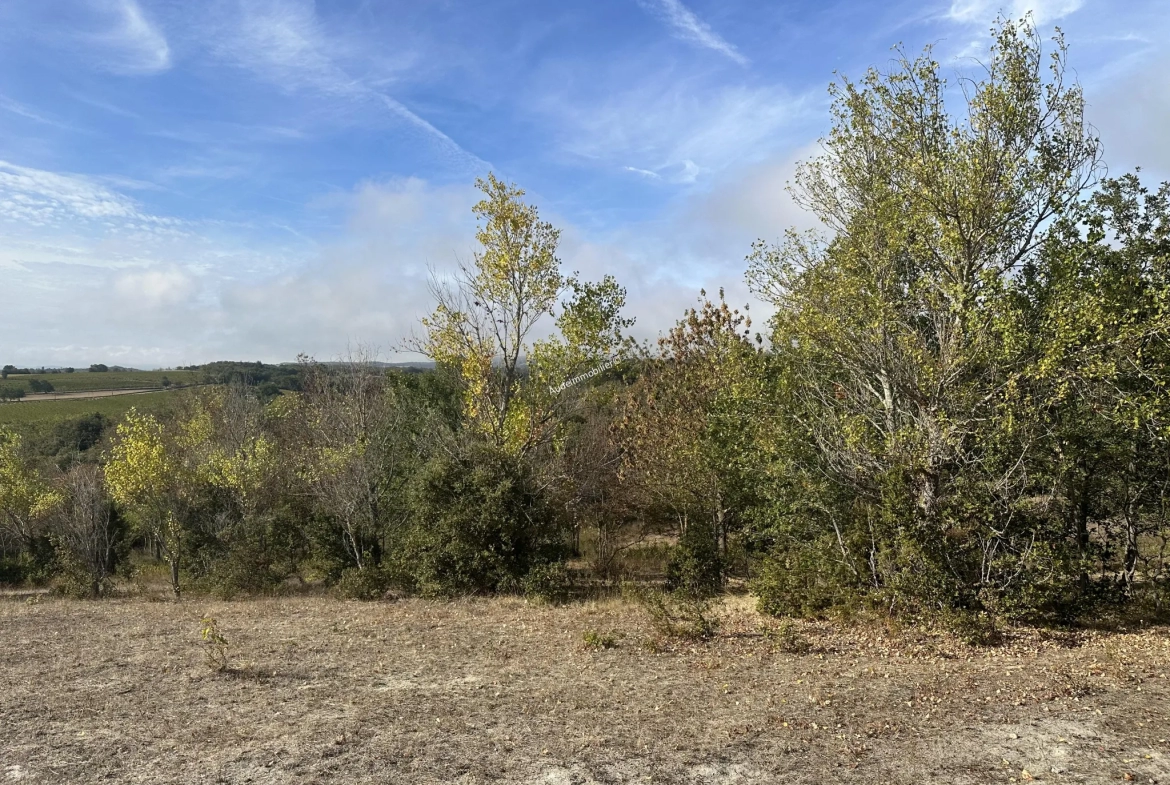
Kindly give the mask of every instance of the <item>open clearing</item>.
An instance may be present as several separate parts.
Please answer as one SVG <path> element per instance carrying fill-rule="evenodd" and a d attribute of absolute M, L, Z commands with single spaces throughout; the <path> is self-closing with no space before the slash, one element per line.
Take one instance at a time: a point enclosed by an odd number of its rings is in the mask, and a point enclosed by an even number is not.
<path fill-rule="evenodd" d="M 70 392 L 39 393 L 28 395 L 18 403 L 40 402 L 62 400 L 92 399 L 126 395 L 138 395 L 149 394 L 148 390 L 130 389 L 117 389 L 113 390 L 97 390 Z"/>
<path fill-rule="evenodd" d="M 532 783 L 978 783 L 1035 780 L 1046 782 L 1170 782 L 1170 630 L 1121 633 L 1017 631 L 1000 647 L 973 650 L 944 636 L 865 625 L 799 625 L 797 635 L 813 647 L 804 654 L 784 653 L 759 633 L 761 621 L 745 598 L 728 600 L 722 636 L 708 643 L 646 647 L 649 632 L 636 608 L 617 601 L 550 607 L 511 601 L 356 603 L 316 597 L 242 601 L 0 601 L 5 636 L 0 673 L 0 779 L 32 783 L 130 782 L 235 783 L 385 782 Z M 199 647 L 200 616 L 211 613 L 230 642 L 231 673 L 206 668 Z M 617 648 L 588 650 L 581 644 L 584 630 L 618 633 Z"/>
<path fill-rule="evenodd" d="M 1 382 L 0 386 L 15 387 L 30 390 L 29 383 L 34 380 L 49 381 L 58 392 L 66 392 L 163 389 L 165 380 L 175 385 L 199 384 L 206 378 L 202 371 L 171 370 L 167 371 L 112 371 L 101 373 L 88 372 L 37 374 L 13 374 Z"/>
<path fill-rule="evenodd" d="M 77 396 L 54 398 L 51 394 L 42 399 L 29 398 L 24 401 L 0 404 L 0 425 L 17 425 L 41 422 L 49 422 L 96 413 L 115 419 L 121 418 L 131 407 L 144 411 L 155 411 L 169 404 L 175 393 L 168 391 L 134 391 L 131 393 L 83 397 Z"/>

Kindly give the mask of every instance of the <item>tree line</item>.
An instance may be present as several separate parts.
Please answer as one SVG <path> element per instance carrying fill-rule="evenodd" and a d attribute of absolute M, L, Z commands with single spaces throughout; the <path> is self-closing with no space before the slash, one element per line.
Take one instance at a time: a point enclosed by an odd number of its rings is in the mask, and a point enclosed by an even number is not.
<path fill-rule="evenodd" d="M 706 294 L 651 346 L 630 339 L 624 288 L 611 276 L 594 283 L 561 270 L 557 232 L 516 187 L 491 175 L 479 182 L 477 253 L 453 275 L 432 281 L 436 306 L 408 345 L 437 364 L 424 374 L 389 371 L 360 355 L 336 364 L 302 359 L 295 390 L 265 396 L 240 383 L 194 392 L 167 418 L 133 411 L 81 460 L 47 473 L 11 433 L 0 438 L 0 510 L 8 572 L 57 579 L 99 594 L 134 545 L 168 564 L 173 590 L 266 591 L 311 573 L 351 596 L 375 597 L 390 589 L 431 596 L 513 591 L 558 598 L 579 584 L 617 582 L 648 554 L 657 554 L 665 588 L 691 597 L 717 594 L 731 578 L 747 580 L 765 612 L 814 616 L 854 608 L 1064 621 L 1109 605 L 1164 613 L 1170 593 L 1170 403 L 1167 332 L 1170 327 L 1170 183 L 1151 191 L 1133 174 L 1108 178 L 1059 34 L 1047 55 L 1031 23 L 1000 20 L 983 74 L 950 86 L 930 52 L 831 86 L 833 123 L 819 156 L 799 167 L 791 192 L 824 228 L 753 246 L 746 281 L 772 315 L 755 330 L 748 311 Z"/>

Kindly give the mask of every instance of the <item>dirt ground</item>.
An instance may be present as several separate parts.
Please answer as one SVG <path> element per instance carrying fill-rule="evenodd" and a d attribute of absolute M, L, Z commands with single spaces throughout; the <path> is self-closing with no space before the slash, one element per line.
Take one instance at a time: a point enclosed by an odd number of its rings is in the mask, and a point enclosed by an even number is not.
<path fill-rule="evenodd" d="M 945 636 L 873 625 L 800 625 L 789 636 L 764 635 L 747 598 L 727 601 L 721 636 L 707 643 L 654 646 L 640 610 L 617 600 L 549 608 L 512 600 L 356 603 L 324 598 L 292 598 L 235 602 L 122 600 L 91 602 L 31 598 L 0 600 L 0 781 L 35 783 L 424 783 L 827 783 L 1170 782 L 1170 629 L 1125 633 L 1015 631 L 997 648 L 972 649 Z M 229 643 L 230 671 L 218 673 L 206 666 L 200 646 L 200 617 L 213 614 Z M 586 630 L 615 635 L 616 648 L 588 649 L 582 642 Z"/>

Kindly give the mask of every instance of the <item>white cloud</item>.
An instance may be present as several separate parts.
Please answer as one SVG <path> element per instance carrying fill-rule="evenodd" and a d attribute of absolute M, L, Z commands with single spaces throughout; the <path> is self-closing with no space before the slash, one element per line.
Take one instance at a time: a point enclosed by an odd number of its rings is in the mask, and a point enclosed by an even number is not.
<path fill-rule="evenodd" d="M 1056 21 L 1074 13 L 1083 6 L 1084 0 L 985 0 L 954 0 L 948 14 L 949 19 L 960 22 L 985 24 L 994 19 L 1001 11 L 1011 18 L 1020 18 L 1031 12 L 1036 24 L 1041 25 Z"/>
<path fill-rule="evenodd" d="M 758 161 L 790 143 L 785 133 L 807 118 L 807 101 L 777 86 L 751 87 L 736 85 L 708 86 L 665 79 L 648 81 L 636 88 L 599 97 L 558 94 L 542 107 L 546 114 L 557 119 L 563 133 L 562 146 L 570 153 L 585 159 L 600 161 L 636 172 L 651 172 L 666 181 L 686 184 L 738 165 Z"/>
<path fill-rule="evenodd" d="M 63 235 L 55 230 L 23 238 L 0 237 L 0 259 L 17 261 L 3 270 L 7 307 L 0 310 L 0 334 L 22 336 L 11 349 L 14 363 L 77 365 L 104 361 L 137 366 L 173 365 L 235 357 L 281 361 L 305 352 L 325 359 L 338 356 L 354 343 L 376 345 L 389 357 L 432 308 L 427 285 L 432 269 L 442 274 L 473 255 L 475 223 L 471 208 L 478 194 L 471 186 L 438 186 L 410 178 L 361 184 L 350 193 L 320 199 L 309 211 L 344 216 L 344 227 L 333 239 L 309 246 L 299 239 L 285 248 L 196 224 L 182 241 L 168 242 L 150 236 L 140 243 L 98 232 Z M 649 339 L 672 324 L 705 286 L 712 293 L 723 285 L 734 304 L 746 301 L 742 260 L 754 236 L 778 236 L 790 214 L 776 195 L 785 169 L 778 163 L 723 176 L 709 197 L 693 197 L 662 220 L 628 227 L 605 237 L 587 233 L 552 213 L 545 216 L 563 229 L 561 252 L 564 268 L 594 279 L 611 272 L 629 289 L 628 313 L 639 318 L 635 335 Z"/>
<path fill-rule="evenodd" d="M 107 50 L 107 67 L 113 71 L 127 73 L 157 73 L 171 68 L 171 52 L 166 37 L 146 16 L 136 0 L 90 0 L 93 6 L 109 20 L 109 28 L 94 36 L 94 40 Z"/>
<path fill-rule="evenodd" d="M 190 275 L 175 267 L 167 269 L 155 269 L 126 272 L 116 278 L 114 288 L 117 295 L 124 300 L 127 306 L 133 308 L 144 307 L 154 309 L 162 307 L 179 305 L 189 300 L 196 290 L 195 281 Z"/>
<path fill-rule="evenodd" d="M 1159 60 L 1140 62 L 1130 71 L 1089 91 L 1087 117 L 1099 128 L 1105 151 L 1105 156 L 1115 174 L 1139 166 L 1146 170 L 1143 174 L 1143 180 L 1170 179 L 1170 135 L 1166 129 L 1170 127 L 1170 57 Z"/>
<path fill-rule="evenodd" d="M 362 78 L 351 76 L 338 62 L 351 42 L 343 42 L 335 47 L 319 23 L 312 0 L 243 0 L 239 16 L 225 26 L 214 29 L 209 35 L 213 49 L 220 57 L 245 67 L 289 93 L 308 93 L 337 102 L 378 107 L 424 136 L 453 163 L 465 169 L 482 172 L 491 167 L 431 123 Z"/>
<path fill-rule="evenodd" d="M 427 286 L 430 266 L 449 270 L 459 257 L 468 258 L 473 244 L 475 191 L 468 186 L 435 187 L 413 178 L 382 183 L 364 183 L 347 195 L 329 197 L 308 208 L 324 217 L 340 213 L 345 227 L 334 239 L 316 245 L 299 238 L 282 248 L 268 238 L 251 238 L 244 228 L 194 224 L 182 242 L 149 237 L 137 243 L 126 237 L 109 237 L 104 221 L 98 231 L 63 234 L 56 228 L 14 236 L 0 233 L 0 258 L 7 306 L 0 310 L 0 334 L 23 336 L 9 349 L 21 363 L 80 364 L 105 360 L 139 366 L 183 364 L 246 355 L 249 359 L 290 360 L 302 351 L 325 358 L 338 356 L 350 343 L 369 343 L 391 352 L 430 309 Z"/>
<path fill-rule="evenodd" d="M 651 179 L 661 179 L 661 175 L 656 172 L 631 166 L 622 167 L 627 171 L 638 174 Z"/>
<path fill-rule="evenodd" d="M 142 214 L 133 201 L 83 176 L 55 173 L 16 165 L 0 160 L 0 219 L 25 222 L 34 225 L 41 225 L 79 219 L 86 220 L 117 219 L 159 222 L 156 218 Z"/>
<path fill-rule="evenodd" d="M 677 37 L 715 51 L 744 66 L 748 65 L 748 60 L 735 47 L 720 36 L 705 22 L 699 18 L 679 0 L 643 0 L 642 4 L 668 23 Z"/>
<path fill-rule="evenodd" d="M 61 128 L 70 129 L 70 126 L 48 118 L 21 103 L 0 95 L 0 108 L 15 115 L 41 123 Z"/>

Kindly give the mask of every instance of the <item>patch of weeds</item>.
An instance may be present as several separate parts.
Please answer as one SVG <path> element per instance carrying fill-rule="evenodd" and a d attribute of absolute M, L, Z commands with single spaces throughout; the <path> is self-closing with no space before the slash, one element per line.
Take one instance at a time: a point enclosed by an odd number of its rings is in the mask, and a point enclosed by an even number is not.
<path fill-rule="evenodd" d="M 572 588 L 572 576 L 560 561 L 547 564 L 537 565 L 530 570 L 520 582 L 520 587 L 525 597 L 535 601 L 553 604 L 560 604 L 568 601 Z"/>
<path fill-rule="evenodd" d="M 657 637 L 649 637 L 641 640 L 639 643 L 640 648 L 646 652 L 652 654 L 660 654 L 666 651 L 667 647 L 663 640 Z"/>
<path fill-rule="evenodd" d="M 714 600 L 677 592 L 665 592 L 661 590 L 638 587 L 626 587 L 623 592 L 634 599 L 648 614 L 652 628 L 661 637 L 688 640 L 709 640 L 718 633 L 719 622 L 713 615 Z"/>
<path fill-rule="evenodd" d="M 967 645 L 980 647 L 997 645 L 1002 642 L 1003 636 L 995 617 L 985 611 L 954 611 L 945 617 L 945 622 L 948 628 Z"/>
<path fill-rule="evenodd" d="M 583 642 L 586 649 L 593 650 L 612 649 L 617 647 L 618 643 L 618 637 L 614 632 L 603 633 L 593 630 L 586 630 L 583 635 Z"/>
<path fill-rule="evenodd" d="M 791 654 L 806 654 L 811 651 L 812 645 L 804 635 L 800 633 L 791 619 L 785 619 L 777 625 L 761 625 L 761 632 L 765 640 L 776 650 Z"/>
<path fill-rule="evenodd" d="M 1084 642 L 1083 636 L 1074 630 L 1046 629 L 1039 630 L 1039 637 L 1041 641 L 1054 643 L 1054 644 L 1063 648 L 1071 649 L 1080 648 Z"/>
<path fill-rule="evenodd" d="M 384 570 L 372 566 L 365 569 L 349 568 L 343 571 L 335 587 L 336 594 L 345 599 L 353 599 L 366 601 L 377 600 L 385 594 L 390 584 L 389 576 Z"/>
<path fill-rule="evenodd" d="M 202 626 L 201 630 L 202 648 L 207 666 L 217 672 L 225 672 L 229 666 L 228 652 L 229 646 L 228 640 L 219 630 L 216 619 L 208 616 L 201 620 Z"/>

